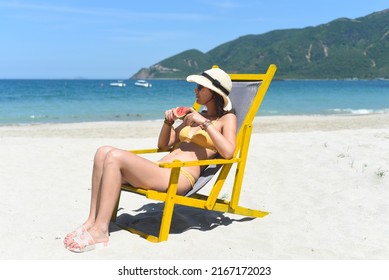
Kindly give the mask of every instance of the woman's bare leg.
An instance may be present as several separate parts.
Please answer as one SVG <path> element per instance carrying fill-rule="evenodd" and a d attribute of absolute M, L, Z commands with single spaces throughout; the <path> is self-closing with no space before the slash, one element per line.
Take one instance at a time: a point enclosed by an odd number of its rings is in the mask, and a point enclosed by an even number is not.
<path fill-rule="evenodd" d="M 170 169 L 160 168 L 154 163 L 146 159 L 132 153 L 123 150 L 112 148 L 105 155 L 103 165 L 94 167 L 93 183 L 95 188 L 92 191 L 92 198 L 90 216 L 88 220 L 91 221 L 95 218 L 94 223 L 88 230 L 95 242 L 104 242 L 108 241 L 108 228 L 111 216 L 119 196 L 120 188 L 122 183 L 129 183 L 134 186 L 155 189 L 161 191 L 166 191 L 170 175 Z M 186 188 L 188 184 L 186 178 L 180 178 L 179 183 L 179 189 Z M 79 244 L 70 244 L 70 247 L 77 246 Z M 96 187 L 98 181 L 100 184 Z M 97 159 L 96 162 L 101 163 Z"/>
<path fill-rule="evenodd" d="M 95 221 L 97 215 L 101 193 L 101 185 L 103 174 L 104 163 L 106 159 L 108 153 L 116 148 L 108 146 L 103 146 L 97 150 L 94 158 L 94 162 L 92 176 L 92 184 L 91 197 L 90 210 L 88 218 L 84 225 L 88 229 L 93 225 Z"/>
<path fill-rule="evenodd" d="M 104 162 L 107 154 L 112 150 L 116 148 L 108 146 L 103 146 L 98 149 L 95 154 L 92 175 L 91 198 L 89 215 L 86 221 L 82 224 L 83 230 L 89 230 L 89 228 L 93 226 L 96 216 L 100 194 L 101 182 Z M 76 233 L 76 231 L 70 233 L 64 238 L 64 242 L 67 247 L 73 240 L 72 239 Z"/>

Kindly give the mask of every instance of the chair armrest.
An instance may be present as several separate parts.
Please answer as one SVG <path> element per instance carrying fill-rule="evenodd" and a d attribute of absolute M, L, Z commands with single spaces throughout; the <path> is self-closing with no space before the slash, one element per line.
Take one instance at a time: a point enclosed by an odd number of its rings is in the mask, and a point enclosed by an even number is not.
<path fill-rule="evenodd" d="M 160 167 L 167 168 L 172 168 L 190 166 L 202 166 L 215 164 L 216 165 L 224 164 L 222 165 L 236 163 L 240 161 L 240 158 L 233 158 L 231 159 L 213 159 L 205 160 L 191 161 L 187 161 L 173 160 L 175 161 L 169 163 L 161 162 L 158 164 Z"/>
<path fill-rule="evenodd" d="M 221 158 L 216 158 L 218 159 L 212 159 L 193 161 L 185 161 L 175 160 L 172 162 L 160 162 L 158 163 L 159 167 L 168 168 L 184 167 L 193 166 L 221 165 L 230 164 L 236 163 L 240 161 L 240 158 L 225 159 Z M 131 152 L 135 154 L 145 154 L 156 153 L 169 152 L 169 150 L 164 150 L 156 148 L 152 148 L 150 149 L 128 150 Z"/>
<path fill-rule="evenodd" d="M 144 154 L 155 153 L 168 152 L 171 150 L 164 150 L 156 148 L 152 148 L 150 149 L 143 149 L 133 150 L 129 150 L 129 152 L 131 152 L 135 154 Z"/>

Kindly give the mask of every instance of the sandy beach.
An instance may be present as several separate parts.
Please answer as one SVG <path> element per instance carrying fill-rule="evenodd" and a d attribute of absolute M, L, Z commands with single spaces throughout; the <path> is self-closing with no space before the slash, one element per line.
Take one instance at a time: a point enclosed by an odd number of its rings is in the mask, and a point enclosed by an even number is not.
<path fill-rule="evenodd" d="M 112 224 L 110 233 L 111 246 L 107 249 L 80 254 L 71 253 L 63 247 L 63 237 L 82 223 L 88 214 L 90 194 L 90 181 L 94 152 L 101 145 L 111 145 L 125 149 L 154 148 L 162 121 L 53 124 L 22 126 L 0 126 L 0 217 L 1 231 L 0 259 L 5 260 L 94 260 L 105 259 L 109 260 L 186 259 L 201 260 L 205 259 L 250 260 L 256 259 L 277 260 L 366 260 L 389 259 L 389 114 L 355 116 L 322 116 L 256 117 L 241 199 L 242 205 L 272 212 L 263 219 L 248 220 L 240 216 L 177 207 L 168 242 L 153 244 Z M 135 216 L 148 227 L 154 228 L 158 215 L 145 215 L 144 211 L 153 207 L 158 211 L 160 203 L 127 193 L 123 198 L 119 217 Z M 220 193 L 228 197 L 228 187 Z"/>

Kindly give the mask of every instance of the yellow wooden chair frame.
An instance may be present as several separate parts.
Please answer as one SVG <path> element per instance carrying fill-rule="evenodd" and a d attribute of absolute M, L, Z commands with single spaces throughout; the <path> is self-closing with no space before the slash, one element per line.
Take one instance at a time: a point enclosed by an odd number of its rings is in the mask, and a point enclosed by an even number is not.
<path fill-rule="evenodd" d="M 236 142 L 236 149 L 232 159 L 221 159 L 223 158 L 204 160 L 183 162 L 177 160 L 170 163 L 159 163 L 160 168 L 171 168 L 171 175 L 167 192 L 160 192 L 152 190 L 147 190 L 127 185 L 122 186 L 121 191 L 127 191 L 141 195 L 151 199 L 164 202 L 164 208 L 158 237 L 124 225 L 118 225 L 131 232 L 139 235 L 152 242 L 160 242 L 168 239 L 175 204 L 203 209 L 236 214 L 256 218 L 263 217 L 269 214 L 268 212 L 246 208 L 238 205 L 247 158 L 252 129 L 252 122 L 259 108 L 276 71 L 276 66 L 272 63 L 264 74 L 230 74 L 232 82 L 241 81 L 260 81 L 256 94 L 238 132 Z M 187 166 L 207 166 L 209 165 L 222 165 L 220 172 L 209 194 L 205 195 L 196 193 L 190 196 L 184 196 L 176 194 L 180 168 Z M 227 200 L 217 199 L 233 164 L 237 164 L 236 169 L 234 182 L 230 201 Z M 167 152 L 157 149 L 145 149 L 141 150 L 132 150 L 133 153 L 140 154 Z M 113 213 L 111 221 L 115 223 L 120 199 L 120 195 L 118 201 Z M 195 103 L 194 108 L 200 110 L 200 105 Z"/>

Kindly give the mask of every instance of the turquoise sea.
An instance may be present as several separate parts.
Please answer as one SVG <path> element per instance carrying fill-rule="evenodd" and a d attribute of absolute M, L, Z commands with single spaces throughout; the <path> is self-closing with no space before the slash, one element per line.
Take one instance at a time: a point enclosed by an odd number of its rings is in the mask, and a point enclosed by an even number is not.
<path fill-rule="evenodd" d="M 110 80 L 0 80 L 0 125 L 26 125 L 38 123 L 63 123 L 76 122 L 109 121 L 155 120 L 163 118 L 165 110 L 177 106 L 190 106 L 194 99 L 194 84 L 181 80 L 150 80 L 153 86 L 149 88 L 134 87 L 134 81 L 126 80 L 127 87 L 111 87 L 108 83 L 116 81 Z M 389 80 L 351 80 L 307 81 L 273 81 L 263 102 L 258 115 L 320 115 L 343 114 L 372 114 L 389 113 Z"/>

